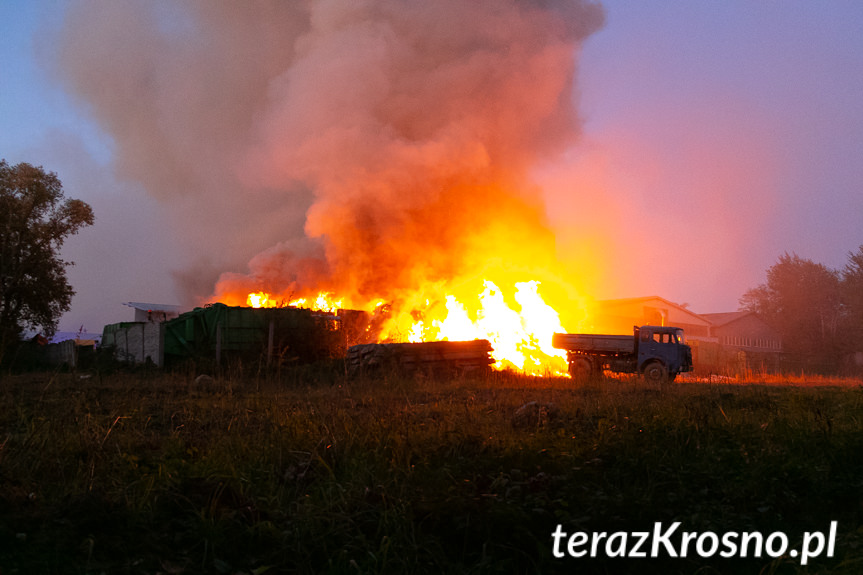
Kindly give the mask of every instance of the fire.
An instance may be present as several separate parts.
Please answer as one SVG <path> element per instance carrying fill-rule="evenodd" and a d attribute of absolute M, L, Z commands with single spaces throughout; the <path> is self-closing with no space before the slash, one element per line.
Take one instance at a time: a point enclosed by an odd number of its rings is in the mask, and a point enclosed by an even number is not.
<path fill-rule="evenodd" d="M 552 348 L 551 339 L 554 332 L 565 332 L 558 313 L 539 293 L 540 281 L 513 282 L 508 297 L 493 280 L 481 280 L 482 290 L 477 294 L 474 281 L 458 287 L 429 286 L 420 294 L 401 302 L 381 331 L 378 340 L 418 342 L 427 341 L 488 339 L 493 347 L 494 369 L 512 369 L 534 375 L 566 375 L 565 352 Z M 316 311 L 335 312 L 343 307 L 344 300 L 329 292 L 319 292 L 315 298 L 280 299 L 264 291 L 248 293 L 246 304 L 252 307 L 306 307 Z M 373 314 L 380 313 L 386 307 L 380 299 L 359 307 Z"/>
<path fill-rule="evenodd" d="M 308 306 L 308 298 L 299 298 L 295 299 L 285 298 L 280 299 L 272 296 L 272 294 L 262 291 L 248 293 L 246 300 L 246 305 L 250 307 L 257 308 L 298 307 L 309 308 L 315 311 L 320 311 L 332 313 L 343 307 L 343 301 L 340 299 L 335 299 L 332 293 L 328 292 L 320 292 L 314 300 L 313 304 Z"/>
<path fill-rule="evenodd" d="M 532 375 L 562 374 L 566 372 L 565 353 L 551 347 L 552 333 L 564 331 L 558 313 L 542 299 L 538 291 L 539 281 L 515 282 L 514 302 L 508 302 L 502 290 L 492 281 L 484 279 L 482 292 L 477 297 L 472 312 L 463 301 L 451 294 L 445 296 L 443 305 L 429 306 L 423 312 L 424 319 L 415 322 L 409 329 L 409 341 L 458 340 L 488 339 L 494 349 L 492 355 L 495 369 L 515 369 Z"/>
<path fill-rule="evenodd" d="M 312 307 L 313 310 L 318 311 L 335 312 L 343 307 L 342 299 L 334 300 L 332 294 L 325 292 L 320 292 Z"/>
<path fill-rule="evenodd" d="M 255 292 L 248 294 L 248 295 L 246 304 L 250 307 L 257 308 L 275 307 L 274 305 L 270 305 L 271 303 L 270 299 L 268 294 L 264 292 Z"/>

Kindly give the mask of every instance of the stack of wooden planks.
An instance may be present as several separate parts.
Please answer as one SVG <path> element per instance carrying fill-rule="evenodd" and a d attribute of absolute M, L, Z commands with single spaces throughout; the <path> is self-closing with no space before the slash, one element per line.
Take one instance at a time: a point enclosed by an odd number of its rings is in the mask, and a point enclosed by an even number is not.
<path fill-rule="evenodd" d="M 469 341 L 445 341 L 414 343 L 365 344 L 352 346 L 348 349 L 346 361 L 350 372 L 355 373 L 386 367 L 408 371 L 423 370 L 448 370 L 469 371 L 486 368 L 495 361 L 490 355 L 493 349 L 489 341 L 484 339 Z"/>

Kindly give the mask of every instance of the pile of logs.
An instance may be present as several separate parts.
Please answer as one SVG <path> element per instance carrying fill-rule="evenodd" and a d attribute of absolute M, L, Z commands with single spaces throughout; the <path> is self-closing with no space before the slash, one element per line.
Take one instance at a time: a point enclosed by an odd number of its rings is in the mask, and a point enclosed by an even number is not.
<path fill-rule="evenodd" d="M 488 340 L 474 340 L 472 341 L 445 341 L 413 343 L 365 344 L 352 346 L 348 349 L 346 361 L 350 372 L 357 373 L 387 367 L 406 371 L 427 370 L 446 370 L 469 371 L 486 368 L 495 361 L 489 354 L 494 350 Z"/>

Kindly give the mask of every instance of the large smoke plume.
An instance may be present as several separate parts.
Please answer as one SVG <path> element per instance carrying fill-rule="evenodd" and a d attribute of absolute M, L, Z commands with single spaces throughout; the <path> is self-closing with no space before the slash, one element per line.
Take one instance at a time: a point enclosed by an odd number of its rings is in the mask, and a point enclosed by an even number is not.
<path fill-rule="evenodd" d="M 574 82 L 579 44 L 603 23 L 601 7 L 578 1 L 434 1 L 194 2 L 83 1 L 69 8 L 58 60 L 66 79 L 114 141 L 117 173 L 143 183 L 148 191 L 171 206 L 194 254 L 222 276 L 187 273 L 189 293 L 224 293 L 263 289 L 281 293 L 309 288 L 333 290 L 359 298 L 386 297 L 424 282 L 444 280 L 483 265 L 491 252 L 487 245 L 505 237 L 508 252 L 496 255 L 517 265 L 554 253 L 538 190 L 531 182 L 530 168 L 567 148 L 578 135 Z"/>

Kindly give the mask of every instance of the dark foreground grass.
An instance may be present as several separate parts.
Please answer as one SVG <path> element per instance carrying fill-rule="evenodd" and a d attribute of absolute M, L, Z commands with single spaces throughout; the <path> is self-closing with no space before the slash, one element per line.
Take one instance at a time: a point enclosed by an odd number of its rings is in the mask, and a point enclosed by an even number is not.
<path fill-rule="evenodd" d="M 196 384 L 191 376 L 146 374 L 82 377 L 72 374 L 6 377 L 0 381 L 0 573 L 221 573 L 863 573 L 863 386 L 797 387 L 686 383 L 658 389 L 633 381 L 611 381 L 575 390 L 567 379 L 536 379 L 497 374 L 485 379 L 438 379 L 388 375 L 352 381 L 322 370 L 291 373 L 279 380 L 230 378 Z M 657 522 L 682 522 L 680 531 L 783 531 L 797 547 L 805 531 L 828 531 L 830 521 L 839 521 L 834 558 L 819 557 L 805 568 L 793 557 L 736 559 L 689 557 L 564 559 L 553 557 L 551 534 L 559 523 L 567 533 L 649 530 Z M 554 406 L 516 418 L 519 407 L 531 400 Z"/>

